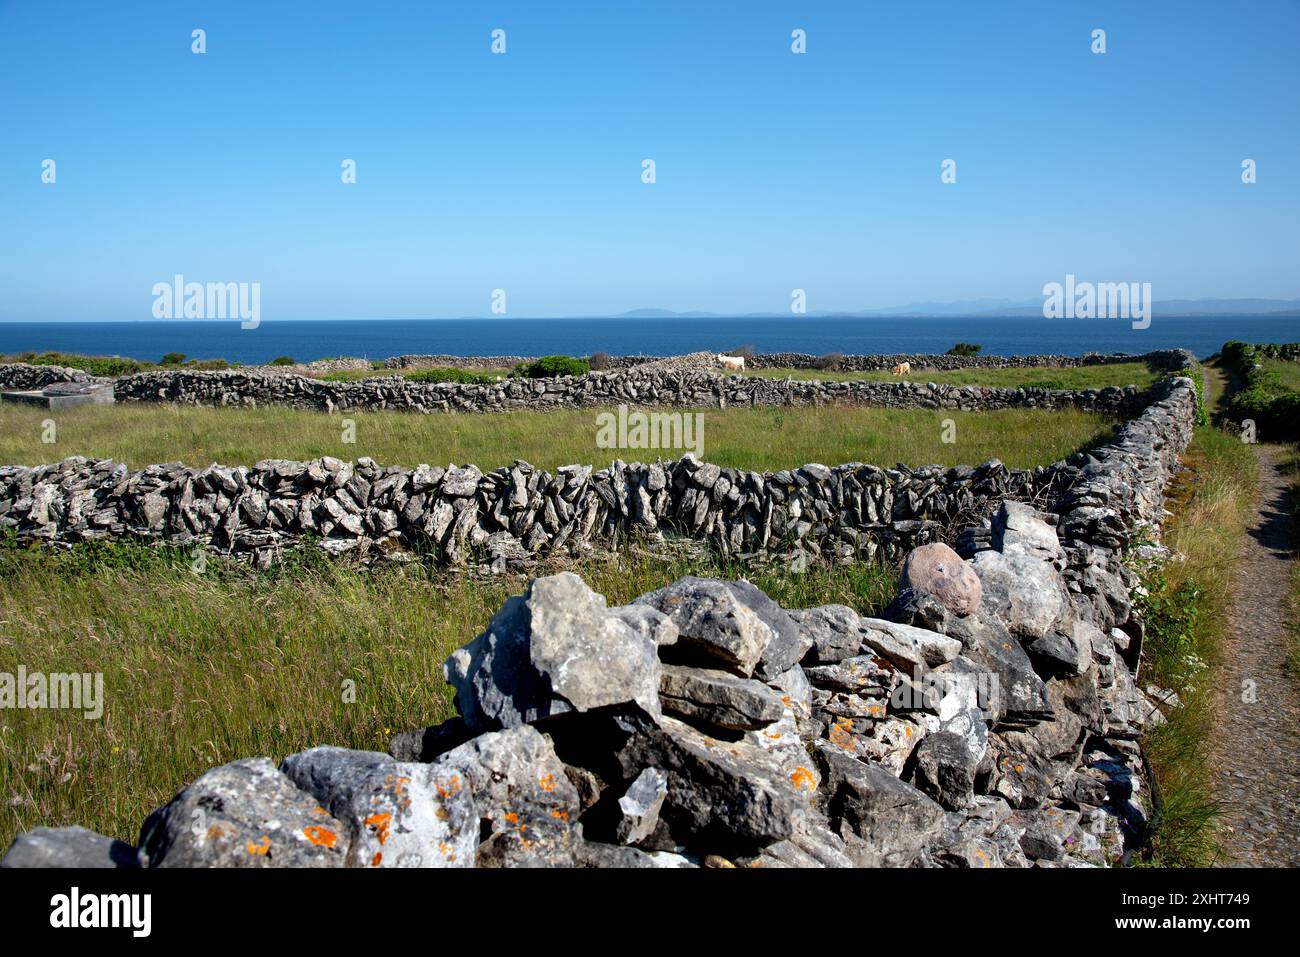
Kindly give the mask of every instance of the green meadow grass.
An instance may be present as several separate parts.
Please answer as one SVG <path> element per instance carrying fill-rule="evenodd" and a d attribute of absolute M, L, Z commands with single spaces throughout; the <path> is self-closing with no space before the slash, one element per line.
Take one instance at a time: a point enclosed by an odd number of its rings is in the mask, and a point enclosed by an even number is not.
<path fill-rule="evenodd" d="M 597 448 L 597 409 L 482 413 L 351 412 L 341 415 L 274 407 L 239 409 L 127 403 L 110 406 L 87 406 L 58 412 L 0 403 L 0 463 L 35 465 L 74 455 L 115 459 L 134 467 L 177 460 L 192 466 L 252 464 L 263 458 L 307 459 L 327 455 L 347 459 L 368 456 L 385 465 L 472 463 L 489 470 L 520 458 L 546 470 L 569 463 L 605 467 L 616 457 L 645 460 L 678 458 L 683 450 Z M 1054 461 L 1111 436 L 1113 421 L 1087 412 L 1016 409 L 973 413 L 826 406 L 805 408 L 769 407 L 703 410 L 703 458 L 720 465 L 768 471 L 815 462 L 832 465 L 855 460 L 881 465 L 974 464 L 996 457 L 1012 467 L 1030 467 Z M 955 422 L 955 443 L 943 443 L 945 418 Z M 355 422 L 355 444 L 344 443 L 345 421 Z M 47 419 L 54 419 L 56 442 L 45 444 Z"/>
<path fill-rule="evenodd" d="M 0 710 L 0 851 L 19 832 L 38 826 L 80 824 L 133 843 L 145 815 L 210 767 L 244 757 L 267 756 L 275 760 L 320 743 L 383 751 L 392 733 L 438 723 L 455 713 L 440 668 L 447 654 L 479 633 L 506 598 L 523 589 L 523 579 L 478 580 L 417 565 L 366 570 L 301 549 L 282 567 L 259 573 L 213 559 L 196 575 L 186 555 L 141 545 L 96 545 L 62 553 L 10 545 L 0 548 L 0 671 L 102 672 L 105 704 L 100 720 L 61 710 Z M 749 578 L 789 608 L 836 601 L 876 613 L 893 597 L 895 572 L 871 564 L 812 568 L 805 576 L 749 571 Z M 742 570 L 711 560 L 652 558 L 638 552 L 591 559 L 569 566 L 615 605 L 688 574 L 737 577 Z"/>
<path fill-rule="evenodd" d="M 1144 389 L 1155 383 L 1160 376 L 1143 363 L 1133 362 L 1098 366 L 1054 368 L 1050 367 L 993 369 L 979 368 L 944 371 L 918 369 L 900 379 L 907 381 L 954 385 L 977 385 L 1008 388 L 1033 386 L 1060 389 L 1076 389 L 1134 385 Z M 801 369 L 756 369 L 746 374 L 771 378 L 792 378 L 802 380 L 869 381 L 873 382 L 900 381 L 899 377 L 887 371 L 857 372 L 835 372 Z"/>

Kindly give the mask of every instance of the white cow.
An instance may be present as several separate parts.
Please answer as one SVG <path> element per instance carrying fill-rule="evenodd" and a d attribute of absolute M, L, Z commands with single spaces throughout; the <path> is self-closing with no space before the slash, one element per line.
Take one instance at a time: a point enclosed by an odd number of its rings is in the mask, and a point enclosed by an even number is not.
<path fill-rule="evenodd" d="M 716 357 L 719 364 L 724 368 L 730 371 L 745 372 L 745 360 L 743 356 L 730 356 L 719 353 Z"/>
<path fill-rule="evenodd" d="M 898 364 L 891 370 L 892 374 L 898 376 L 909 375 L 911 371 L 910 363 L 905 361 Z"/>

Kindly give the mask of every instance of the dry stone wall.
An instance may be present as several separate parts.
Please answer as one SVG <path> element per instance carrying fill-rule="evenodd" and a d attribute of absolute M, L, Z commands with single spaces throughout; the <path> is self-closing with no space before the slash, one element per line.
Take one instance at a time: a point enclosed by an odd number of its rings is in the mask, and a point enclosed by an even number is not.
<path fill-rule="evenodd" d="M 983 409 L 1022 407 L 1058 408 L 1074 407 L 1115 415 L 1129 415 L 1147 403 L 1145 395 L 1134 387 L 1078 390 L 967 387 L 910 382 L 817 381 L 721 375 L 710 371 L 659 369 L 642 372 L 636 369 L 549 379 L 504 379 L 494 384 L 421 383 L 394 376 L 351 382 L 330 382 L 294 375 L 272 375 L 234 371 L 212 372 L 167 371 L 142 373 L 115 380 L 115 400 L 234 407 L 277 405 L 330 412 L 392 410 L 419 412 L 487 412 L 606 407 L 623 403 L 645 407 L 726 408 L 741 406 L 796 406 L 841 404 L 904 408 Z"/>
<path fill-rule="evenodd" d="M 1151 519 L 1196 407 L 1191 379 L 1165 379 L 1147 395 L 1149 406 L 1122 426 L 1113 442 L 1054 465 L 1015 471 L 994 460 L 976 467 L 882 468 L 865 464 L 821 465 L 764 473 L 722 467 L 687 456 L 673 462 L 617 463 L 601 471 L 575 464 L 544 472 L 522 461 L 485 473 L 474 466 L 382 466 L 365 457 L 352 463 L 326 457 L 308 462 L 267 460 L 248 467 L 153 465 L 133 472 L 120 463 L 76 457 L 42 467 L 0 466 L 0 527 L 24 538 L 64 544 L 95 539 L 135 538 L 210 548 L 270 565 L 281 551 L 310 537 L 330 552 L 365 557 L 423 552 L 444 563 L 480 562 L 496 571 L 525 565 L 538 556 L 617 546 L 633 535 L 680 535 L 707 541 L 727 555 L 778 554 L 798 564 L 815 557 L 897 560 L 915 545 L 946 538 L 1005 498 L 1043 503 L 1062 515 L 1070 535 L 1106 544 L 1124 541 L 1123 519 Z"/>
<path fill-rule="evenodd" d="M 686 578 L 614 608 L 571 573 L 536 578 L 443 666 L 459 714 L 447 722 L 395 736 L 386 754 L 323 745 L 275 762 L 255 757 L 211 769 L 146 818 L 133 845 L 78 828 L 40 828 L 16 838 L 0 866 L 443 867 L 601 867 L 1102 866 L 1124 860 L 1148 838 L 1157 807 L 1138 739 L 1164 717 L 1138 686 L 1143 625 L 1129 601 L 1135 579 L 1125 560 L 1135 540 L 1158 531 L 1165 489 L 1191 436 L 1197 396 L 1190 378 L 1162 381 L 1111 442 L 1046 468 L 1014 473 L 993 462 L 976 469 L 884 470 L 850 464 L 757 475 L 692 461 L 539 472 L 523 463 L 485 475 L 473 468 L 384 469 L 368 461 L 264 462 L 252 469 L 150 467 L 134 474 L 112 463 L 75 460 L 36 469 L 0 468 L 0 524 L 53 542 L 127 534 L 268 554 L 310 528 L 335 550 L 405 548 L 422 534 L 449 558 L 472 544 L 506 546 L 499 559 L 632 533 L 686 530 L 733 550 L 774 546 L 833 555 L 861 554 L 864 540 L 902 561 L 897 597 L 879 619 L 840 605 L 785 610 L 750 583 Z M 939 541 L 913 544 L 951 530 L 955 549 Z M 192 827 L 195 808 L 205 809 L 207 828 Z"/>
<path fill-rule="evenodd" d="M 966 562 L 942 544 L 912 551 L 901 575 L 899 596 L 883 618 L 864 617 L 842 604 L 785 610 L 749 582 L 686 578 L 615 608 L 571 572 L 540 578 L 505 603 L 480 635 L 448 657 L 443 670 L 460 714 L 445 723 L 395 736 L 387 754 L 325 746 L 290 755 L 277 765 L 263 756 L 208 770 L 145 820 L 133 845 L 75 827 L 40 828 L 18 837 L 0 862 L 2 867 L 786 867 L 923 866 L 948 867 L 1103 866 L 1121 861 L 1149 836 L 1152 804 L 1137 736 L 1163 717 L 1139 689 L 1128 659 L 1132 628 L 1107 627 L 1061 575 L 1063 543 L 1049 520 L 1030 507 L 1008 502 L 990 522 L 989 546 Z"/>

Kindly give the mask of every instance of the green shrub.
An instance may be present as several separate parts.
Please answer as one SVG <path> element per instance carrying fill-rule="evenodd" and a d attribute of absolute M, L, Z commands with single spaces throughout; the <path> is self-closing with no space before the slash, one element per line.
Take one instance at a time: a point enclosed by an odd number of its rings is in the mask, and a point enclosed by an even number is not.
<path fill-rule="evenodd" d="M 176 366 L 185 363 L 187 358 L 186 354 L 177 352 L 169 352 L 162 357 L 159 364 L 163 366 Z"/>
<path fill-rule="evenodd" d="M 526 378 L 547 378 L 582 375 L 590 371 L 590 363 L 586 360 L 563 355 L 550 355 L 538 359 L 530 363 L 520 363 L 511 374 L 515 377 Z"/>
<path fill-rule="evenodd" d="M 123 357 L 111 356 L 89 356 L 57 352 L 25 353 L 21 360 L 36 365 L 49 365 L 80 369 L 96 376 L 111 377 L 133 374 L 152 368 L 152 363 Z"/>
<path fill-rule="evenodd" d="M 1300 393 L 1287 387 L 1277 371 L 1267 370 L 1260 363 L 1261 351 L 1267 349 L 1277 353 L 1290 347 L 1284 346 L 1258 347 L 1236 340 L 1225 343 L 1220 352 L 1221 360 L 1241 381 L 1241 388 L 1228 403 L 1228 416 L 1239 422 L 1246 419 L 1254 420 L 1259 438 L 1268 441 L 1291 440 L 1300 439 Z"/>
<path fill-rule="evenodd" d="M 982 350 L 982 345 L 978 344 L 959 342 L 955 346 L 948 350 L 946 354 L 952 356 L 973 357 L 979 354 Z"/>
<path fill-rule="evenodd" d="M 496 381 L 496 377 L 483 373 L 465 369 L 450 367 L 437 367 L 405 373 L 407 381 L 425 383 L 491 384 Z"/>
<path fill-rule="evenodd" d="M 276 366 L 290 366 L 298 364 L 293 358 L 288 356 L 280 356 L 271 360 L 267 365 Z"/>

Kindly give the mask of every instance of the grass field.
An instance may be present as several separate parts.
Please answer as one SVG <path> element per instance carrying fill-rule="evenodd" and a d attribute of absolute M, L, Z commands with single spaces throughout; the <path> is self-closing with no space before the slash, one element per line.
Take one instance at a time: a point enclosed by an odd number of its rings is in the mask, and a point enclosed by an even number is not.
<path fill-rule="evenodd" d="M 1283 387 L 1290 390 L 1300 392 L 1300 362 L 1265 358 L 1261 363 L 1266 372 L 1276 372 Z"/>
<path fill-rule="evenodd" d="M 0 710 L 0 851 L 17 832 L 41 825 L 80 824 L 133 843 L 144 815 L 211 766 L 251 755 L 282 756 L 321 743 L 384 751 L 391 733 L 436 723 L 454 714 L 440 668 L 447 654 L 479 633 L 507 596 L 522 590 L 523 580 L 478 581 L 416 567 L 387 567 L 369 573 L 302 549 L 284 566 L 260 573 L 211 561 L 198 577 L 185 556 L 139 545 L 91 546 L 67 554 L 0 547 L 0 671 L 102 672 L 106 705 L 100 720 L 86 720 L 79 711 Z M 748 577 L 790 608 L 840 601 L 864 612 L 878 612 L 894 595 L 895 573 L 875 565 L 814 568 L 801 577 L 748 571 Z M 654 559 L 622 555 L 573 565 L 591 586 L 617 604 L 687 574 L 737 576 L 740 569 L 699 560 Z M 354 701 L 345 700 L 345 682 L 354 682 Z"/>
<path fill-rule="evenodd" d="M 1143 363 L 1134 362 L 1073 368 L 1040 368 L 968 369 L 948 371 L 918 370 L 902 378 L 908 381 L 955 385 L 980 385 L 994 387 L 1044 387 L 1058 389 L 1075 389 L 1133 385 L 1144 388 L 1153 384 L 1160 377 Z M 865 372 L 834 372 L 800 369 L 758 369 L 747 374 L 771 378 L 817 379 L 843 381 L 901 381 L 887 371 Z"/>
<path fill-rule="evenodd" d="M 82 407 L 57 413 L 20 405 L 0 404 L 0 464 L 41 464 L 73 455 L 113 458 L 134 467 L 176 460 L 200 468 L 213 462 L 250 465 L 262 458 L 306 459 L 326 455 L 347 459 L 368 456 L 385 465 L 472 463 L 490 469 L 523 458 L 541 469 L 579 463 L 603 467 L 615 459 L 679 458 L 681 450 L 597 448 L 597 410 L 425 415 L 397 412 L 349 413 L 345 416 L 280 408 L 232 409 L 145 404 Z M 703 411 L 703 458 L 720 465 L 772 470 L 814 462 L 832 465 L 856 460 L 880 465 L 975 464 L 996 457 L 1014 468 L 1046 464 L 1110 436 L 1112 421 L 1079 411 L 1012 410 L 966 413 L 848 407 L 788 408 L 762 407 Z M 955 443 L 943 443 L 943 420 L 955 421 Z M 45 421 L 54 418 L 57 442 L 44 444 Z M 355 422 L 355 444 L 344 443 L 344 419 Z"/>

